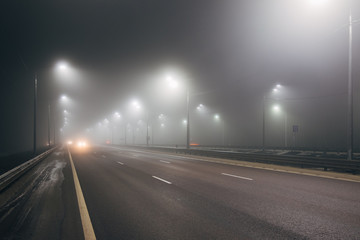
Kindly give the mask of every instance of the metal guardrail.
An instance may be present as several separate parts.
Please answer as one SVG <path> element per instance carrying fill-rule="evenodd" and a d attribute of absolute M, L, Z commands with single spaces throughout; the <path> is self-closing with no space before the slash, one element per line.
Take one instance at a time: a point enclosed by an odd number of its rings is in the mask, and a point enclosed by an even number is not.
<path fill-rule="evenodd" d="M 228 159 L 262 163 L 282 165 L 298 167 L 303 168 L 320 168 L 325 171 L 330 170 L 348 172 L 355 174 L 360 174 L 360 160 L 352 160 L 329 158 L 314 157 L 304 156 L 295 156 L 273 155 L 258 153 L 244 153 L 228 151 L 205 150 L 195 149 L 171 148 L 151 147 L 151 149 L 169 152 L 185 154 Z"/>
<path fill-rule="evenodd" d="M 53 147 L 53 148 L 49 150 L 22 164 L 12 169 L 5 173 L 0 176 L 0 192 L 1 192 L 12 183 L 22 176 L 25 173 L 33 167 L 38 163 L 44 158 L 57 148 L 58 147 Z"/>

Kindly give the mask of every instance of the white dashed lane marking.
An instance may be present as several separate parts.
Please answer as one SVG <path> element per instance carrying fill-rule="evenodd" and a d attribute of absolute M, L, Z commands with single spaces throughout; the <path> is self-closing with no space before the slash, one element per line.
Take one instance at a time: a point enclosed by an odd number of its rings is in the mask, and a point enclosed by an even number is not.
<path fill-rule="evenodd" d="M 154 176 L 151 176 L 154 178 L 160 181 L 164 182 L 168 184 L 172 184 L 172 183 L 168 181 L 158 177 Z"/>
<path fill-rule="evenodd" d="M 160 162 L 168 164 L 172 163 L 167 161 L 162 160 L 160 160 Z"/>
<path fill-rule="evenodd" d="M 241 179 L 246 180 L 252 181 L 253 179 L 245 177 L 235 175 L 224 173 L 220 173 L 223 175 L 232 177 Z"/>

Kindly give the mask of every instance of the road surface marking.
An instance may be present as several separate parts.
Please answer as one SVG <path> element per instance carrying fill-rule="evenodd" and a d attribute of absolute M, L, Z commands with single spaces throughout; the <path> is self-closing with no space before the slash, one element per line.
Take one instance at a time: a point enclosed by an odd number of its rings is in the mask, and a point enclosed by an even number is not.
<path fill-rule="evenodd" d="M 170 164 L 171 162 L 166 161 L 162 160 L 159 161 L 165 163 Z"/>
<path fill-rule="evenodd" d="M 252 181 L 253 179 L 245 177 L 235 175 L 224 173 L 220 173 L 223 175 L 233 177 L 242 179 Z"/>
<path fill-rule="evenodd" d="M 116 162 L 122 165 L 124 165 L 124 163 L 120 162 Z"/>
<path fill-rule="evenodd" d="M 104 158 L 106 158 L 106 156 L 104 155 L 101 156 Z"/>
<path fill-rule="evenodd" d="M 91 240 L 96 239 L 96 238 L 92 225 L 85 201 L 80 184 L 74 164 L 70 153 L 69 148 L 68 150 L 73 176 L 75 187 L 78 203 L 81 219 L 84 235 L 85 240 Z"/>
<path fill-rule="evenodd" d="M 168 184 L 172 184 L 172 183 L 161 178 L 155 176 L 151 176 L 154 178 L 163 182 L 167 183 Z"/>
<path fill-rule="evenodd" d="M 155 155 L 161 154 L 164 156 L 170 157 L 177 160 L 179 159 L 190 160 L 215 163 L 234 166 L 251 168 L 256 169 L 266 170 L 270 171 L 286 173 L 301 175 L 308 176 L 330 179 L 343 181 L 360 183 L 360 180 L 347 178 L 346 176 L 332 176 L 324 175 L 321 173 L 312 173 L 304 172 L 300 169 L 293 170 L 279 169 L 275 167 L 271 168 L 269 167 L 257 166 L 245 163 L 244 161 L 232 162 L 226 162 L 228 161 L 232 161 L 228 159 L 216 160 L 215 159 L 217 158 L 209 159 L 204 159 L 186 156 L 176 155 L 166 154 L 162 152 L 157 152 L 155 153 L 150 151 L 145 153 Z M 105 147 L 110 148 L 119 149 L 119 147 L 111 147 L 107 146 Z M 126 151 L 135 151 L 133 150 L 123 149 Z M 137 151 L 135 152 L 139 152 L 141 151 Z"/>

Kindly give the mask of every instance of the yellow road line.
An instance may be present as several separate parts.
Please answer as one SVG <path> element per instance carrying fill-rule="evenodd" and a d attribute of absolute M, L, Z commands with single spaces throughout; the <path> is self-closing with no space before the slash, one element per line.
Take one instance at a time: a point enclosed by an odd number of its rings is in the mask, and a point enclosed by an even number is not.
<path fill-rule="evenodd" d="M 90 218 L 85 201 L 79 181 L 73 161 L 70 152 L 68 148 L 68 150 L 74 181 L 75 187 L 80 213 L 81 219 L 84 235 L 85 240 L 91 240 L 96 239 L 96 238 L 92 225 Z"/>

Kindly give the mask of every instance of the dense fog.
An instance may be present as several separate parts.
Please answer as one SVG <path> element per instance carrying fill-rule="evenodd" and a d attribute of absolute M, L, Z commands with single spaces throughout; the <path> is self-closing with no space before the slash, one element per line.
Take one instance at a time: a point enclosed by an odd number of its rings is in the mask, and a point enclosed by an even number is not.
<path fill-rule="evenodd" d="M 353 88 L 354 150 L 359 152 L 360 136 L 360 23 L 360 3 L 356 1 L 327 1 L 317 4 L 302 0 L 279 0 L 257 1 L 252 0 L 214 1 L 210 0 L 180 1 L 154 0 L 150 1 L 37 1 L 18 3 L 7 1 L 0 3 L 0 25 L 1 29 L 0 60 L 1 95 L 0 156 L 33 149 L 34 119 L 34 81 L 37 77 L 37 96 L 36 131 L 37 147 L 44 147 L 51 144 L 82 138 L 94 143 L 109 144 L 146 144 L 157 145 L 186 146 L 188 123 L 190 128 L 190 144 L 198 145 L 250 147 L 261 147 L 265 135 L 265 145 L 270 148 L 292 148 L 346 150 L 348 76 L 349 62 L 349 7 L 351 6 L 353 19 L 352 72 Z"/>

